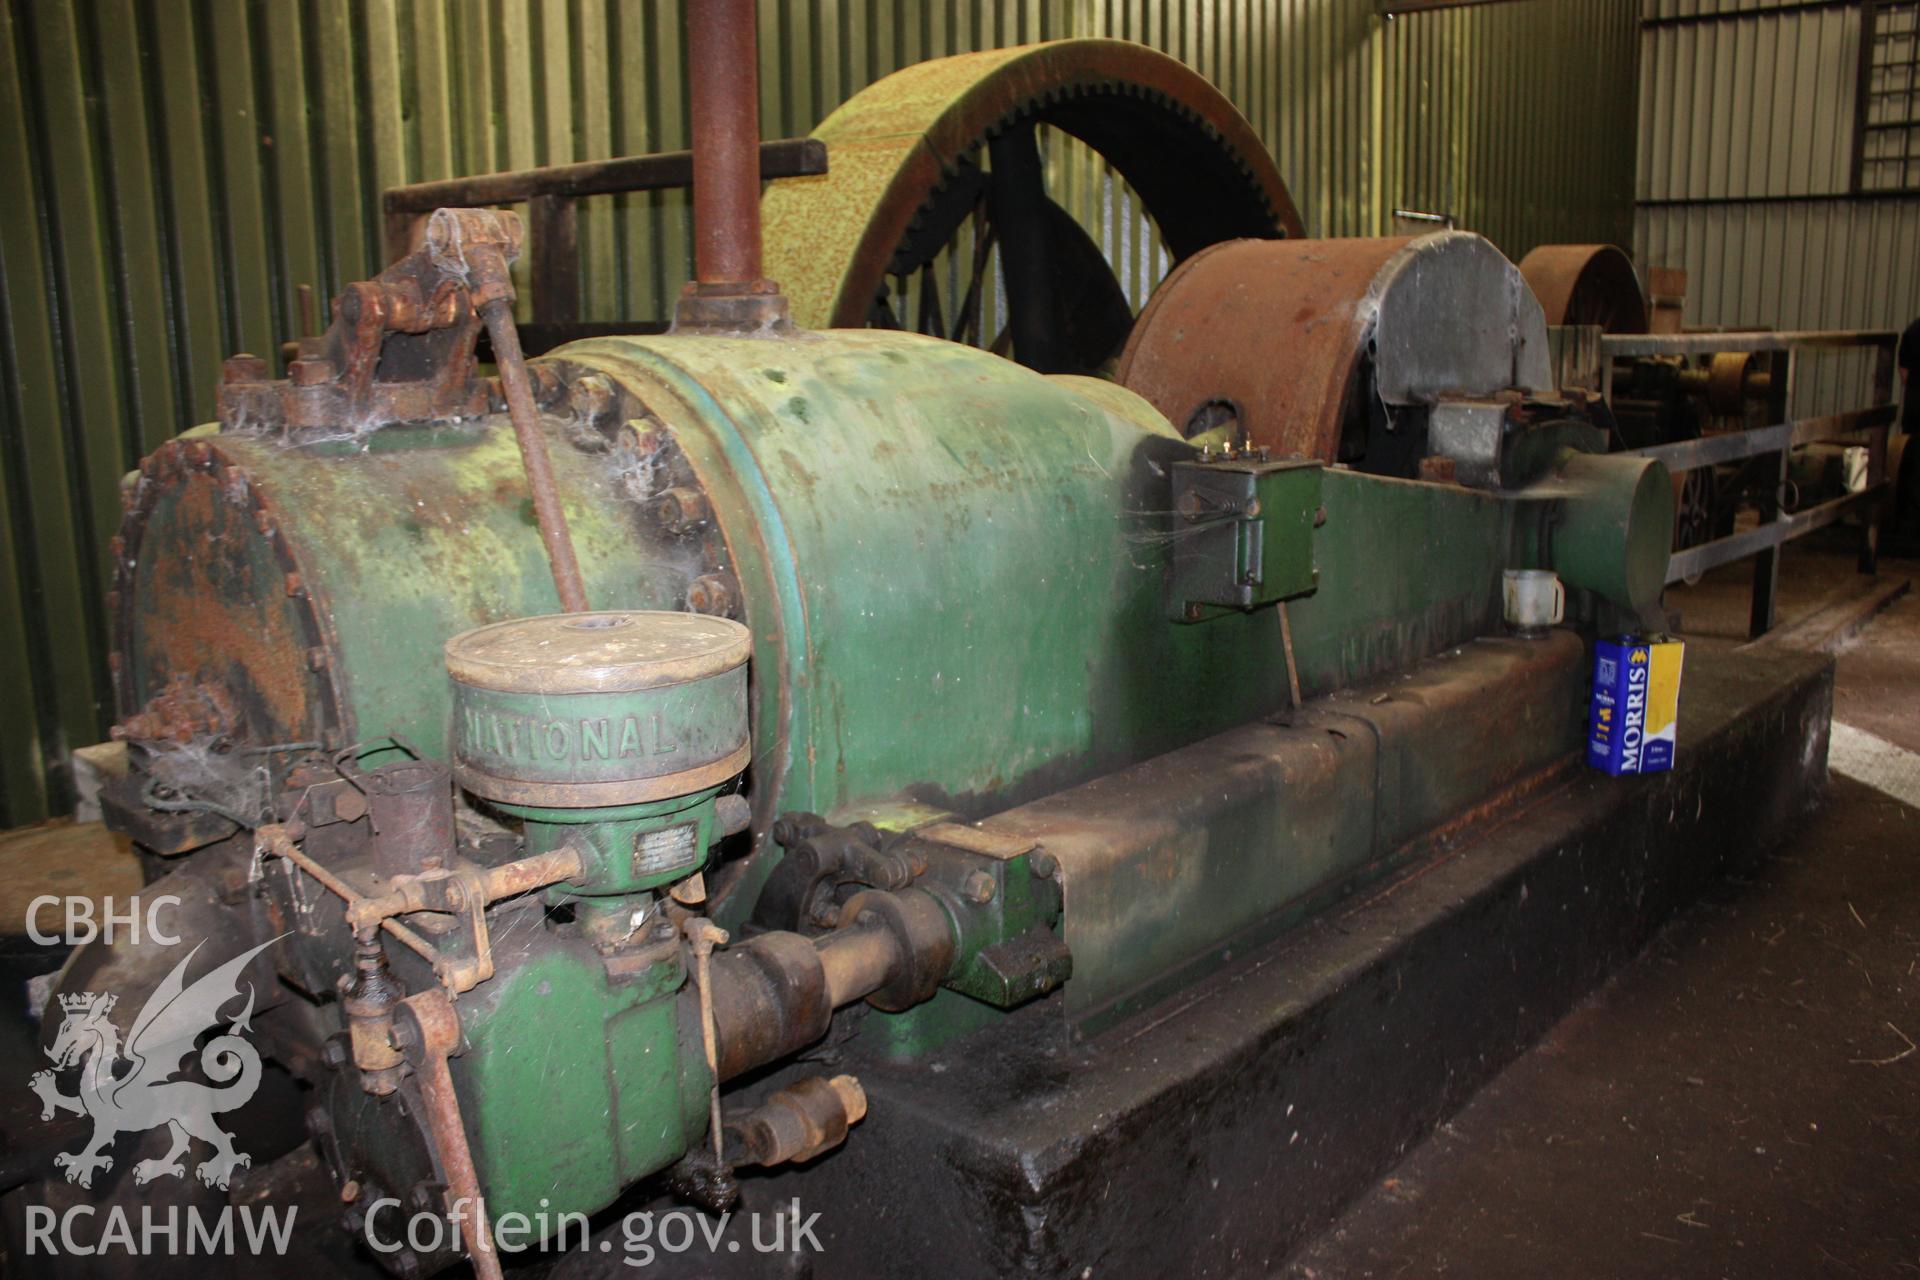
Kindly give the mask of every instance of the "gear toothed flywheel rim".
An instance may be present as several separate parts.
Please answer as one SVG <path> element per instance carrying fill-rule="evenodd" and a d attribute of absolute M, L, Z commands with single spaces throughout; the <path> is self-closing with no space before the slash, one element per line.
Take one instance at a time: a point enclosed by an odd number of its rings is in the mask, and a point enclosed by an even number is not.
<path fill-rule="evenodd" d="M 1176 60 L 1140 44 L 1105 39 L 1073 39 L 947 57 L 908 67 L 865 88 L 833 112 L 813 133 L 829 145 L 830 173 L 773 184 L 764 199 L 767 274 L 787 292 L 796 322 L 812 327 L 898 326 L 1005 350 L 1025 364 L 1051 372 L 1088 372 L 1118 350 L 1132 315 L 1095 242 L 1043 190 L 1034 139 L 1039 124 L 1078 138 L 1114 167 L 1155 223 L 1174 264 L 1223 239 L 1300 236 L 1299 217 L 1273 160 L 1244 116 L 1206 79 Z M 889 311 L 890 283 L 930 267 L 943 248 L 971 236 L 970 261 L 997 249 L 1012 331 L 989 335 L 978 322 L 984 288 L 977 270 L 966 292 L 935 314 L 922 293 L 917 315 Z"/>

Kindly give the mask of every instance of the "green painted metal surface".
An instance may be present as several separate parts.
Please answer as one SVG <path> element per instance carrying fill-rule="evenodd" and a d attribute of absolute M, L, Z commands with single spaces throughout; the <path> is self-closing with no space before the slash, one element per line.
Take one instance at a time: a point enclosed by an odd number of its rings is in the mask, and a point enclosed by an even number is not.
<path fill-rule="evenodd" d="M 907 334 L 845 330 L 782 341 L 689 338 L 605 339 L 564 349 L 565 362 L 608 374 L 658 418 L 707 488 L 753 633 L 751 786 L 758 832 L 786 810 L 852 815 L 904 800 L 979 817 L 1216 733 L 1280 706 L 1287 684 L 1277 610 L 1263 609 L 1182 627 L 1164 618 L 1170 464 L 1193 453 L 1143 401 L 1109 384 L 1043 377 L 978 351 Z M 265 498 L 309 596 L 330 621 L 328 672 L 347 739 L 401 733 L 434 755 L 446 754 L 450 695 L 437 673 L 443 638 L 489 621 L 556 610 L 510 432 L 499 422 L 458 430 L 388 429 L 359 444 L 290 448 L 260 436 L 223 434 L 190 443 L 230 461 L 161 469 L 154 517 L 136 545 L 126 669 L 136 704 L 179 676 L 238 689 L 256 742 L 320 732 L 318 674 L 284 669 L 302 656 L 282 577 L 234 504 L 236 466 Z M 1290 604 L 1302 688 L 1311 693 L 1342 687 L 1497 628 L 1500 569 L 1529 562 L 1567 484 L 1515 497 L 1331 471 L 1321 481 L 1327 524 L 1314 534 L 1320 589 Z M 688 558 L 645 517 L 629 454 L 581 451 L 552 423 L 554 460 L 591 598 L 604 608 L 681 608 Z M 1591 552 L 1604 562 L 1607 539 L 1597 526 Z"/>
<path fill-rule="evenodd" d="M 377 190 L 403 182 L 686 146 L 685 67 L 677 3 L 539 0 L 484 5 L 432 0 L 265 5 L 229 0 L 182 7 L 143 0 L 10 0 L 0 8 L 0 275 L 0 481 L 7 524 L 0 570 L 0 681 L 14 691 L 0 723 L 0 821 L 22 822 L 67 804 L 65 752 L 102 736 L 108 716 L 104 599 L 118 478 L 178 426 L 210 416 L 220 358 L 239 349 L 270 356 L 302 329 L 298 286 L 324 297 L 380 268 Z M 1272 150 L 1311 235 L 1383 233 L 1397 204 L 1450 210 L 1516 258 L 1538 240 L 1619 241 L 1630 204 L 1637 34 L 1632 0 L 1529 0 L 1383 21 L 1354 0 L 966 0 L 943 4 L 775 2 L 761 6 L 762 127 L 769 136 L 804 134 L 854 91 L 903 65 L 946 54 L 1083 34 L 1137 40 L 1171 53 L 1222 87 Z M 688 270 L 690 221 L 683 193 L 590 200 L 581 211 L 585 317 L 663 317 Z M 1062 142 L 1048 149 L 1049 187 L 1101 244 L 1136 306 L 1166 270 L 1166 256 L 1122 183 L 1083 150 Z"/>
<path fill-rule="evenodd" d="M 451 431 L 391 427 L 360 443 L 292 449 L 267 436 L 223 433 L 209 439 L 272 505 L 277 526 L 295 552 L 305 587 L 330 619 L 336 652 L 330 667 L 344 700 L 342 734 L 353 741 L 397 732 L 444 758 L 450 705 L 440 652 L 447 638 L 485 623 L 560 610 L 535 527 L 513 435 L 503 420 Z M 268 711 L 252 727 L 293 739 L 316 736 L 315 693 L 296 700 L 281 680 L 241 677 L 213 662 L 215 654 L 230 654 L 234 668 L 257 672 L 268 661 L 265 649 L 299 645 L 295 628 L 278 621 L 287 599 L 278 566 L 262 560 L 263 544 L 213 476 L 188 469 L 136 548 L 137 588 L 128 604 L 137 636 L 127 655 L 134 704 L 145 703 L 169 676 L 206 674 L 256 686 Z M 685 566 L 664 549 L 646 555 L 648 536 L 615 462 L 556 440 L 552 452 L 591 599 L 611 607 L 679 607 L 687 575 Z M 223 597 L 236 603 L 224 618 L 212 610 Z M 244 576 L 221 565 L 251 563 Z"/>
<path fill-rule="evenodd" d="M 539 946 L 522 948 L 491 980 L 459 1001 L 466 1051 L 451 1062 L 489 1212 L 497 1223 L 507 1213 L 525 1213 L 534 1223 L 551 1222 L 562 1212 L 595 1213 L 632 1182 L 673 1162 L 706 1130 L 710 1078 L 690 1002 L 679 997 L 687 976 L 677 951 L 632 977 L 613 977 L 590 947 Z"/>
<path fill-rule="evenodd" d="M 1049 379 L 959 346 L 903 334 L 844 330 L 780 344 L 744 340 L 610 339 L 568 348 L 568 358 L 618 375 L 668 422 L 712 493 L 747 591 L 759 686 L 787 681 L 791 706 L 781 742 L 768 741 L 764 712 L 755 753 L 783 773 L 782 806 L 824 813 L 901 794 L 978 813 L 1218 730 L 1280 697 L 1276 620 L 1257 613 L 1200 629 L 1169 628 L 1160 617 L 1166 461 L 1191 451 L 1144 402 L 1129 397 L 1129 416 L 1078 393 L 1076 381 Z M 759 530 L 760 565 L 743 546 L 742 530 Z"/>
<path fill-rule="evenodd" d="M 1417 837 L 1488 802 L 1491 793 L 1571 755 L 1581 742 L 1586 648 L 1577 634 L 1562 630 L 1535 642 L 1500 638 L 1471 641 L 1397 673 L 1314 700 L 1284 723 L 1272 717 L 991 818 L 981 826 L 995 835 L 1038 841 L 1059 860 L 1065 885 L 1065 938 L 1074 955 L 1075 975 L 1065 992 L 1065 1013 L 1090 1028 L 1153 1004 L 1406 860 Z"/>

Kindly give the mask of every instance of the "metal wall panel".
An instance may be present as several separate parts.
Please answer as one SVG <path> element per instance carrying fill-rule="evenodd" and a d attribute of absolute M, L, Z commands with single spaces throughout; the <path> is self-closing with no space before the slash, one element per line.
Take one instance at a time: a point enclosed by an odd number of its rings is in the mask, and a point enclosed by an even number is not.
<path fill-rule="evenodd" d="M 686 146 L 686 73 L 678 0 L 0 0 L 0 591 L 0 824 L 26 821 L 67 804 L 66 751 L 99 738 L 108 722 L 106 587 L 121 476 L 163 438 L 210 416 L 220 357 L 242 349 L 267 354 L 311 324 L 332 292 L 379 269 L 378 191 L 401 182 Z M 1273 149 L 1313 235 L 1379 234 L 1402 204 L 1449 212 L 1517 256 L 1541 239 L 1614 239 L 1630 200 L 1635 0 L 1527 0 L 1383 20 L 1361 0 L 760 0 L 762 123 L 769 136 L 801 134 L 849 94 L 901 65 L 948 53 L 1087 33 L 1145 41 L 1197 66 L 1238 102 Z M 588 318 L 665 315 L 688 269 L 691 226 L 682 193 L 600 199 L 582 207 L 583 311 Z M 1075 144 L 1055 138 L 1047 157 L 1054 188 L 1108 250 L 1136 303 L 1166 271 L 1165 255 L 1113 176 Z M 318 301 L 303 315 L 301 285 Z"/>
<path fill-rule="evenodd" d="M 1635 256 L 1639 264 L 1682 267 L 1688 272 L 1686 324 L 1791 329 L 1902 328 L 1920 312 L 1920 198 L 1856 197 L 1849 190 L 1861 23 L 1859 3 L 1807 5 L 1788 0 L 1648 0 L 1643 11 Z M 1866 356 L 1836 355 L 1802 361 L 1796 382 L 1796 411 L 1824 414 L 1865 402 Z"/>

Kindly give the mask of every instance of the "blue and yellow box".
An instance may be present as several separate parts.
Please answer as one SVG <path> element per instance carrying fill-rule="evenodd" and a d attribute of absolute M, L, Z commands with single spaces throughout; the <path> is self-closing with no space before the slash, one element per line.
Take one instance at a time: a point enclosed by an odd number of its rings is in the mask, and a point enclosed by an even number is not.
<path fill-rule="evenodd" d="M 1673 767 L 1677 730 L 1677 714 L 1684 646 L 1680 641 L 1665 637 L 1622 636 L 1597 642 L 1589 724 L 1587 762 L 1610 775 L 1667 771 Z"/>

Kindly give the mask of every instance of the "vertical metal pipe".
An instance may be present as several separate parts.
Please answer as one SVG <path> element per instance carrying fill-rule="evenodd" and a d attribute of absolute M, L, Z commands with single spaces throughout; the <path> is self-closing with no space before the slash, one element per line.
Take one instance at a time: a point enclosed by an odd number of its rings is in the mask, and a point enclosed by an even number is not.
<path fill-rule="evenodd" d="M 419 1071 L 419 1084 L 427 1125 L 447 1180 L 447 1206 L 457 1218 L 477 1280 L 502 1280 L 501 1264 L 496 1252 L 479 1180 L 448 1064 L 448 1055 L 456 1051 L 460 1042 L 459 1020 L 445 992 L 437 989 L 412 996 L 403 1003 L 413 1012 L 418 1039 L 408 1056 Z"/>
<path fill-rule="evenodd" d="M 755 0 L 686 0 L 693 152 L 693 203 L 695 227 L 695 275 L 701 285 L 753 283 L 762 278 L 760 199 L 759 110 Z"/>

